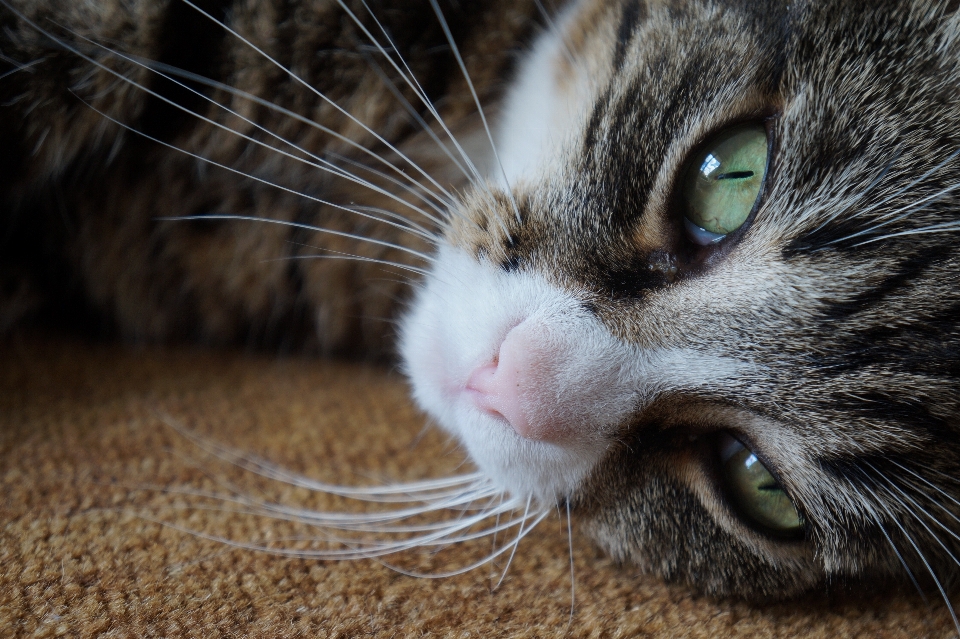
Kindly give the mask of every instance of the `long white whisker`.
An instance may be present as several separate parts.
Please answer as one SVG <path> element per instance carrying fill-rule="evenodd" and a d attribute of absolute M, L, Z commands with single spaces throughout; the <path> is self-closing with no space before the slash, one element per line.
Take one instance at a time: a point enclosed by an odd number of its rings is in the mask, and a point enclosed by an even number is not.
<path fill-rule="evenodd" d="M 960 502 L 950 494 L 911 469 L 899 463 L 895 460 L 891 460 L 892 463 L 921 481 L 929 487 L 934 489 L 956 505 L 960 507 Z M 956 481 L 956 478 L 947 475 L 935 470 L 936 473 L 952 481 Z M 954 515 L 953 516 L 960 524 L 960 518 Z M 947 510 L 948 514 L 953 514 L 948 510 Z"/>
<path fill-rule="evenodd" d="M 486 181 L 432 103 L 407 63 L 401 55 L 397 55 L 406 72 L 400 69 L 392 57 L 346 4 L 341 0 L 337 0 L 341 7 L 366 36 L 373 45 L 388 61 L 393 68 L 411 89 L 439 125 L 464 161 L 471 174 L 464 170 L 452 155 L 447 147 L 437 137 L 414 109 L 410 105 L 410 111 L 418 122 L 422 122 L 425 129 L 448 157 L 458 165 L 466 178 L 480 190 L 486 197 L 493 199 Z M 393 51 L 398 51 L 388 32 L 376 15 L 364 0 L 360 1 L 381 32 Z M 379 67 L 371 62 L 371 66 L 382 75 L 382 80 L 392 89 L 399 100 L 404 104 L 409 104 L 396 88 L 393 82 L 383 74 Z M 497 220 L 508 239 L 510 236 L 509 230 L 498 215 Z M 467 220 L 474 226 L 479 227 L 476 221 L 468 217 Z M 451 205 L 451 215 L 458 211 Z"/>
<path fill-rule="evenodd" d="M 332 255 L 299 255 L 267 259 L 263 260 L 263 263 L 278 262 L 321 260 L 341 260 L 373 263 L 395 268 L 417 274 L 423 276 L 427 274 L 426 270 L 408 266 L 386 260 L 366 257 L 335 251 L 318 247 L 318 250 L 328 251 L 336 254 Z"/>
<path fill-rule="evenodd" d="M 79 34 L 74 34 L 78 37 L 114 56 L 146 69 L 162 77 L 250 125 L 260 131 L 314 160 L 316 164 L 282 151 L 210 119 L 152 91 L 121 75 L 106 69 L 132 85 L 197 118 L 230 133 L 285 156 L 330 173 L 386 196 L 405 206 L 411 208 L 432 221 L 440 223 L 439 219 L 393 194 L 325 159 L 303 148 L 201 92 L 174 78 L 172 74 L 165 73 L 159 66 L 134 56 L 130 56 L 108 48 Z M 429 190 L 419 191 L 401 183 L 393 178 L 380 174 L 418 197 L 442 216 L 446 212 L 424 196 Z M 186 74 L 197 80 L 200 76 L 194 74 Z M 222 83 L 210 83 L 222 86 Z M 355 143 L 357 148 L 364 148 Z M 441 200 L 444 205 L 450 204 Z M 316 124 L 321 129 L 326 128 Z"/>
<path fill-rule="evenodd" d="M 394 565 L 384 563 L 386 566 L 395 571 L 408 576 L 420 578 L 447 578 L 468 572 L 486 564 L 490 562 L 511 549 L 515 550 L 521 539 L 531 532 L 540 522 L 549 515 L 549 510 L 545 510 L 538 515 L 531 515 L 535 518 L 532 524 L 522 529 L 515 542 L 504 546 L 498 550 L 473 563 L 454 571 L 435 573 L 428 573 L 420 572 L 404 569 Z M 524 521 L 530 520 L 525 517 Z"/>
<path fill-rule="evenodd" d="M 375 532 L 381 530 L 380 524 L 388 525 L 444 510 L 464 512 L 480 509 L 471 507 L 480 500 L 496 496 L 500 493 L 492 487 L 468 491 L 449 492 L 445 498 L 434 503 L 417 500 L 396 501 L 391 503 L 415 503 L 411 507 L 372 512 L 329 512 L 289 507 L 270 501 L 257 499 L 220 478 L 218 482 L 231 492 L 227 494 L 198 489 L 155 486 L 145 484 L 130 486 L 136 490 L 153 491 L 171 495 L 194 497 L 216 501 L 225 504 L 241 506 L 245 508 L 244 512 L 270 518 L 346 530 Z M 494 509 L 486 508 L 471 517 L 482 515 L 487 518 L 496 513 L 504 513 L 516 509 L 516 504 L 508 502 Z M 449 522 L 436 528 L 449 528 Z M 200 508 L 200 506 L 181 506 L 185 508 Z M 412 528 L 401 532 L 413 532 Z"/>
<path fill-rule="evenodd" d="M 570 503 L 569 499 L 565 500 L 567 520 L 567 529 L 569 553 L 570 572 L 571 604 L 570 617 L 568 623 L 568 628 L 572 626 L 575 608 L 575 581 L 574 558 L 572 527 L 572 521 Z"/>
<path fill-rule="evenodd" d="M 885 214 L 877 218 L 879 221 L 867 228 L 834 241 L 830 243 L 844 242 L 877 231 L 877 230 L 904 220 L 923 208 L 923 205 L 933 202 L 946 196 L 960 185 L 955 185 L 925 197 L 918 201 Z M 899 235 L 916 233 L 918 231 L 923 232 L 923 229 L 907 229 L 906 231 L 870 238 L 856 244 L 853 246 L 860 246 Z"/>
<path fill-rule="evenodd" d="M 858 487 L 856 489 L 860 496 L 860 502 L 877 525 L 881 532 L 893 551 L 914 587 L 924 601 L 927 602 L 926 596 L 924 592 L 908 564 L 885 528 L 879 515 L 870 503 L 862 493 Z M 859 469 L 861 474 L 869 481 L 869 477 L 864 470 Z M 860 484 L 865 488 L 867 486 Z"/>
<path fill-rule="evenodd" d="M 318 198 L 269 181 L 175 146 L 135 129 L 98 109 L 88 102 L 77 96 L 86 106 L 107 120 L 129 131 L 161 145 L 217 167 L 303 198 L 338 209 L 394 226 L 404 231 L 414 233 L 409 227 Z M 410 253 L 431 263 L 432 258 L 420 252 L 395 244 L 338 231 L 262 218 L 234 216 L 234 219 L 248 219 L 252 221 L 279 223 L 306 228 L 310 230 L 346 237 L 393 248 Z M 175 103 L 126 78 L 65 44 L 60 43 L 73 53 L 138 88 L 179 108 Z M 40 32 L 55 41 L 60 41 L 8 5 L 5 0 L 0 0 L 0 4 L 6 6 Z M 212 219 L 217 216 L 184 216 L 159 219 Z M 279 153 L 286 153 L 277 149 L 272 149 Z M 296 160 L 305 161 L 292 155 Z"/>
<path fill-rule="evenodd" d="M 329 512 L 293 507 L 267 499 L 257 499 L 220 478 L 210 477 L 228 488 L 229 493 L 157 487 L 163 494 L 192 496 L 217 501 L 218 506 L 176 504 L 157 507 L 181 510 L 208 510 L 240 514 L 305 526 L 317 531 L 311 535 L 273 539 L 269 542 L 241 541 L 190 529 L 145 513 L 137 513 L 143 518 L 201 538 L 215 541 L 237 548 L 262 551 L 285 556 L 334 560 L 382 557 L 419 548 L 439 548 L 492 536 L 512 528 L 519 528 L 517 539 L 470 565 L 447 572 L 420 575 L 436 577 L 458 574 L 484 564 L 509 551 L 512 558 L 521 539 L 550 513 L 547 509 L 531 512 L 532 497 L 527 499 L 521 515 L 513 515 L 503 520 L 500 515 L 518 512 L 522 503 L 515 498 L 507 499 L 489 478 L 477 473 L 459 477 L 428 480 L 402 485 L 354 489 L 308 480 L 212 442 L 186 429 L 170 418 L 161 416 L 165 422 L 209 454 L 244 470 L 250 470 L 265 478 L 364 501 L 396 503 L 402 507 L 377 512 Z M 321 549 L 278 547 L 278 542 L 302 541 L 335 546 Z M 458 518 L 447 522 L 417 521 L 423 516 L 455 511 Z M 417 574 L 399 567 L 391 567 L 405 574 Z"/>
<path fill-rule="evenodd" d="M 932 568 L 929 562 L 912 537 L 886 505 L 865 483 L 862 487 L 867 490 L 873 497 L 877 504 L 884 510 L 912 547 L 930 574 L 947 607 L 956 629 L 960 632 L 960 620 L 958 620 L 956 614 L 948 596 L 940 580 Z"/>
<path fill-rule="evenodd" d="M 431 176 L 388 141 L 307 82 L 295 74 L 235 30 L 198 6 L 190 0 L 180 0 L 197 11 L 215 23 L 261 56 L 297 83 L 304 87 L 364 130 L 406 162 L 446 196 L 452 200 L 456 199 L 449 192 Z"/>
<path fill-rule="evenodd" d="M 14 66 L 14 68 L 0 75 L 0 80 L 2 80 L 9 76 L 19 72 L 28 70 L 43 61 L 43 57 L 30 62 L 22 64 L 4 56 L 0 56 L 0 58 Z"/>
<path fill-rule="evenodd" d="M 130 487 L 139 490 L 157 491 L 164 494 L 188 496 L 214 500 L 223 504 L 243 506 L 243 510 L 194 506 L 174 505 L 165 508 L 218 510 L 225 512 L 234 512 L 347 532 L 362 532 L 396 534 L 435 531 L 446 531 L 442 534 L 416 538 L 421 545 L 448 545 L 455 542 L 486 536 L 498 530 L 516 526 L 522 519 L 514 519 L 482 534 L 476 532 L 458 537 L 450 537 L 453 533 L 496 515 L 499 523 L 499 514 L 517 510 L 518 504 L 512 500 L 495 508 L 490 508 L 488 501 L 501 493 L 489 485 L 473 492 L 451 491 L 446 499 L 434 503 L 407 508 L 371 513 L 326 512 L 286 507 L 281 504 L 263 500 L 256 500 L 237 488 L 226 484 L 231 491 L 229 495 L 194 489 L 173 489 L 161 486 L 139 485 Z M 396 525 L 401 521 L 444 510 L 456 510 L 463 515 L 469 510 L 477 510 L 477 514 L 472 515 L 461 524 L 449 522 L 411 525 Z M 357 542 L 357 538 L 337 538 L 337 541 Z M 486 506 L 475 505 L 484 499 L 488 500 Z M 225 484 L 220 478 L 217 483 Z M 334 539 L 328 534 L 326 539 Z"/>
<path fill-rule="evenodd" d="M 917 235 L 934 233 L 949 232 L 960 230 L 960 222 L 948 222 L 915 229 L 909 229 L 894 233 L 887 234 L 873 238 L 868 239 L 855 245 L 859 247 L 864 245 L 897 237 L 913 235 Z"/>
<path fill-rule="evenodd" d="M 326 134 L 362 152 L 388 167 L 410 183 L 406 184 L 396 178 L 376 169 L 336 153 L 327 153 L 328 157 L 374 174 L 416 196 L 443 217 L 447 214 L 446 208 L 451 206 L 452 201 L 425 187 L 408 174 L 375 152 L 331 129 L 267 100 L 236 88 L 166 64 L 133 56 L 128 56 L 147 66 L 224 92 L 257 104 Z M 426 196 L 434 199 L 437 203 L 432 202 Z"/>
<path fill-rule="evenodd" d="M 303 149 L 291 142 L 181 82 L 159 71 L 154 70 L 120 53 L 101 47 L 113 55 L 139 65 L 216 105 L 220 108 L 316 161 L 312 162 L 289 152 L 276 148 L 184 107 L 135 81 L 125 77 L 72 48 L 75 54 L 138 89 L 194 117 L 215 127 L 228 132 L 256 145 L 317 169 L 331 173 L 390 198 L 401 204 L 410 208 L 438 224 L 442 224 L 441 220 L 391 193 L 338 167 L 330 162 Z M 410 222 L 404 218 L 402 224 L 368 214 L 356 209 L 340 206 L 325 202 L 330 205 L 420 236 L 432 242 L 436 242 L 436 236 L 424 230 L 410 227 Z M 192 155 L 185 150 L 170 146 L 178 151 Z M 125 127 L 131 130 L 150 138 L 130 127 Z M 324 201 L 312 197 L 318 202 Z M 95 46 L 102 46 L 90 41 Z"/>
<path fill-rule="evenodd" d="M 888 489 L 885 491 L 917 520 L 917 521 L 938 544 L 954 562 L 960 568 L 960 560 L 954 554 L 934 532 L 929 527 L 917 513 L 918 512 L 924 516 L 955 539 L 960 540 L 960 536 L 941 521 L 921 505 L 901 488 L 891 481 L 887 480 L 889 485 L 898 493 L 902 496 L 902 499 Z M 902 500 L 906 499 L 915 510 L 911 510 L 907 504 Z"/>
<path fill-rule="evenodd" d="M 504 190 L 511 203 L 517 222 L 521 223 L 519 208 L 515 200 L 488 123 L 478 95 L 448 24 L 436 0 L 429 1 L 440 23 L 448 42 L 455 57 L 470 91 L 488 139 L 492 152 L 497 163 L 504 181 Z"/>
<path fill-rule="evenodd" d="M 393 81 L 382 69 L 371 56 L 365 56 L 369 66 L 416 123 L 442 151 L 464 176 L 470 181 L 474 181 L 474 178 L 443 142 L 402 93 Z"/>
<path fill-rule="evenodd" d="M 401 245 L 354 234 L 296 222 L 244 215 L 218 214 L 174 216 L 156 218 L 157 220 L 172 221 L 203 220 L 220 220 L 249 221 L 258 222 L 303 229 L 352 239 L 394 249 L 411 254 L 428 262 L 433 262 L 434 258 L 428 255 Z"/>
<path fill-rule="evenodd" d="M 450 140 L 472 174 L 473 178 L 464 170 L 465 177 L 476 184 L 483 184 L 483 179 L 475 165 L 446 124 L 420 84 L 407 63 L 401 55 L 397 56 L 407 73 L 403 72 L 384 48 L 362 23 L 348 6 L 342 0 L 338 0 L 338 3 L 378 50 L 388 61 L 394 69 L 411 89 L 441 127 L 444 133 Z M 360 1 L 382 33 L 393 50 L 398 51 L 396 47 L 385 28 L 364 0 Z M 446 154 L 450 155 L 448 148 L 437 139 L 437 142 Z"/>
<path fill-rule="evenodd" d="M 226 462 L 256 473 L 266 478 L 280 481 L 288 485 L 350 498 L 368 498 L 380 495 L 404 495 L 408 496 L 467 485 L 476 485 L 490 480 L 480 472 L 408 483 L 369 487 L 345 487 L 316 481 L 290 472 L 285 469 L 262 461 L 211 441 L 194 433 L 180 424 L 170 416 L 161 414 L 159 419 L 203 450 Z"/>
<path fill-rule="evenodd" d="M 878 218 L 878 223 L 873 225 L 869 228 L 826 243 L 825 246 L 847 241 L 874 231 L 887 225 L 899 221 L 915 211 L 924 204 L 942 197 L 948 194 L 960 186 L 960 185 L 953 185 L 893 211 L 887 212 Z M 942 161 L 890 195 L 856 213 L 856 217 L 861 217 L 884 205 L 922 182 L 928 177 L 941 169 L 960 155 L 960 149 L 950 154 Z M 878 238 L 871 238 L 855 246 L 859 246 L 894 236 L 894 235 Z M 844 209 L 831 216 L 830 220 L 834 219 L 850 207 L 844 207 Z M 885 168 L 882 174 L 887 173 Z"/>
<path fill-rule="evenodd" d="M 521 526 L 516 539 L 511 545 L 512 549 L 510 555 L 499 580 L 493 589 L 496 590 L 501 585 L 508 571 L 514 557 L 520 541 L 525 536 L 523 524 Z M 528 497 L 524 513 L 525 518 L 529 512 L 532 500 L 532 497 Z M 545 516 L 550 511 L 545 511 L 543 516 Z"/>
<path fill-rule="evenodd" d="M 566 38 L 564 38 L 562 33 L 546 8 L 540 0 L 535 0 L 535 4 L 539 12 L 547 25 L 548 28 L 557 40 L 561 43 L 564 55 L 573 68 L 580 66 L 569 46 Z"/>

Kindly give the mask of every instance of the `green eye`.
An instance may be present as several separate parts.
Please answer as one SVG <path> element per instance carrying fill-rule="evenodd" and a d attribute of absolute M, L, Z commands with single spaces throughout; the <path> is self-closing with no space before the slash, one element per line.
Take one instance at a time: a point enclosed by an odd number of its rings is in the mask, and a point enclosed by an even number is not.
<path fill-rule="evenodd" d="M 787 537 L 798 537 L 802 531 L 802 521 L 796 508 L 781 486 L 754 453 L 735 438 L 725 434 L 720 439 L 721 474 L 729 496 L 738 512 L 758 528 L 778 536 Z"/>
<path fill-rule="evenodd" d="M 693 159 L 684 178 L 682 195 L 686 206 L 684 222 L 691 239 L 698 244 L 706 245 L 716 242 L 742 226 L 749 216 L 759 196 L 764 179 L 768 157 L 768 145 L 765 127 L 760 124 L 749 124 L 732 128 L 717 135 Z"/>

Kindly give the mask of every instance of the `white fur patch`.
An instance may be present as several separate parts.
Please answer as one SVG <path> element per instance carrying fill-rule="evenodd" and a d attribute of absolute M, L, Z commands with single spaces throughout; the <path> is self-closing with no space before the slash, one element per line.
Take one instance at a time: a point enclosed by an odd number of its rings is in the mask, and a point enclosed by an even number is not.
<path fill-rule="evenodd" d="M 515 186 L 525 181 L 532 181 L 555 170 L 563 156 L 562 149 L 569 146 L 571 138 L 579 135 L 596 94 L 596 80 L 587 69 L 577 66 L 572 69 L 573 77 L 566 77 L 563 88 L 557 83 L 561 72 L 558 64 L 566 60 L 565 46 L 560 37 L 566 23 L 576 18 L 575 5 L 557 20 L 556 27 L 543 33 L 520 65 L 518 74 L 505 98 L 503 114 L 494 135 L 503 171 L 495 170 L 490 177 L 502 186 L 506 184 Z"/>
<path fill-rule="evenodd" d="M 459 248 L 444 247 L 402 326 L 401 350 L 417 403 L 442 426 L 461 441 L 478 467 L 512 495 L 550 503 L 574 490 L 601 459 L 627 417 L 646 406 L 662 392 L 728 382 L 742 374 L 742 362 L 722 360 L 684 349 L 643 349 L 617 340 L 572 294 L 555 287 L 538 274 L 523 271 L 507 273 L 492 264 L 478 262 Z M 538 376 L 546 417 L 570 426 L 571 435 L 556 443 L 520 437 L 504 420 L 478 409 L 463 390 L 472 371 L 494 359 L 507 332 L 525 320 L 537 322 L 548 352 L 555 353 L 555 360 L 544 365 Z"/>

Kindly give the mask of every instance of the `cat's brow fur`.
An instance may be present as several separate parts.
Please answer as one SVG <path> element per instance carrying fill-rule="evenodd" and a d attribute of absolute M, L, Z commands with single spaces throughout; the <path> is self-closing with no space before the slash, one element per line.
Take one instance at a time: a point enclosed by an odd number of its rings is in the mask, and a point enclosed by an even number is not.
<path fill-rule="evenodd" d="M 400 250 L 286 227 L 232 221 L 156 222 L 157 217 L 227 213 L 314 224 L 431 251 L 431 242 L 207 165 L 125 131 L 85 105 L 191 153 L 329 201 L 393 209 L 443 234 L 442 242 L 501 272 L 533 275 L 572 295 L 625 346 L 738 365 L 736 379 L 676 383 L 619 425 L 602 460 L 569 497 L 587 528 L 615 556 L 712 593 L 776 598 L 847 578 L 882 580 L 914 574 L 949 582 L 957 571 L 960 485 L 960 260 L 955 236 L 960 195 L 960 27 L 954 6 L 935 2 L 727 2 L 611 0 L 574 1 L 561 20 L 536 25 L 536 5 L 507 1 L 443 6 L 482 101 L 495 113 L 518 55 L 539 31 L 559 41 L 551 79 L 562 102 L 557 148 L 507 194 L 494 185 L 470 187 L 404 114 L 369 61 L 375 60 L 412 103 L 417 102 L 334 1 L 308 4 L 207 2 L 204 6 L 459 192 L 451 223 L 437 227 L 389 199 L 277 155 L 176 110 L 54 43 L 10 10 L 0 8 L 0 48 L 8 65 L 32 65 L 0 80 L 0 139 L 7 150 L 0 191 L 7 244 L 0 262 L 6 284 L 6 323 L 42 305 L 50 312 L 80 306 L 125 335 L 141 339 L 290 342 L 326 352 L 384 353 L 393 331 L 387 324 L 409 292 L 405 282 L 384 281 L 383 266 L 366 262 L 277 260 L 323 249 L 421 267 L 426 264 Z M 189 108 L 262 139 L 263 134 L 194 95 L 181 92 L 111 51 L 182 65 L 296 111 L 396 161 L 397 155 L 255 52 L 173 1 L 91 4 L 19 1 L 16 10 L 88 56 Z M 765 121 L 774 143 L 762 204 L 748 226 L 716 251 L 703 252 L 686 244 L 674 204 L 686 159 L 713 133 L 734 123 Z M 451 126 L 466 139 L 483 141 L 470 94 L 427 2 L 371 5 Z M 774 540 L 744 524 L 724 502 L 711 436 L 720 429 L 734 432 L 765 458 L 807 522 L 801 541 Z M 197 88 L 308 150 L 378 166 L 356 149 L 221 90 Z M 207 39 L 204 60 L 180 60 L 168 42 L 185 24 Z M 395 184 L 372 176 L 375 183 L 413 202 Z M 350 4 L 371 30 L 377 29 L 359 2 Z"/>

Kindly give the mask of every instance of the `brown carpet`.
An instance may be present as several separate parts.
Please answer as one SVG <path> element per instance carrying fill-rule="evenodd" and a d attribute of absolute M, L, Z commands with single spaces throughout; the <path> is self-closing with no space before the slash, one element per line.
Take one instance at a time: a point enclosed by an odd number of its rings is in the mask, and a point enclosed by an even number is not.
<path fill-rule="evenodd" d="M 369 475 L 410 479 L 452 471 L 462 460 L 455 448 L 432 430 L 423 435 L 423 419 L 406 399 L 403 379 L 386 371 L 345 364 L 193 350 L 134 350 L 49 337 L 20 336 L 0 346 L 0 636 L 523 637 L 946 637 L 954 634 L 946 607 L 931 591 L 929 606 L 910 592 L 863 598 L 849 592 L 763 607 L 707 599 L 611 563 L 575 532 L 576 609 L 570 623 L 570 570 L 565 524 L 557 517 L 548 518 L 524 540 L 500 588 L 492 589 L 505 562 L 442 580 L 403 576 L 373 561 L 328 562 L 287 558 L 228 546 L 157 523 L 150 516 L 189 529 L 240 540 L 274 540 L 296 533 L 288 524 L 215 508 L 198 496 L 164 492 L 158 487 L 219 489 L 229 480 L 287 502 L 321 508 L 331 504 L 301 489 L 282 488 L 205 457 L 201 450 L 163 421 L 171 417 L 195 431 L 322 480 L 361 484 Z M 490 548 L 489 540 L 453 550 L 452 564 Z M 427 559 L 413 556 L 405 565 L 418 565 Z"/>

